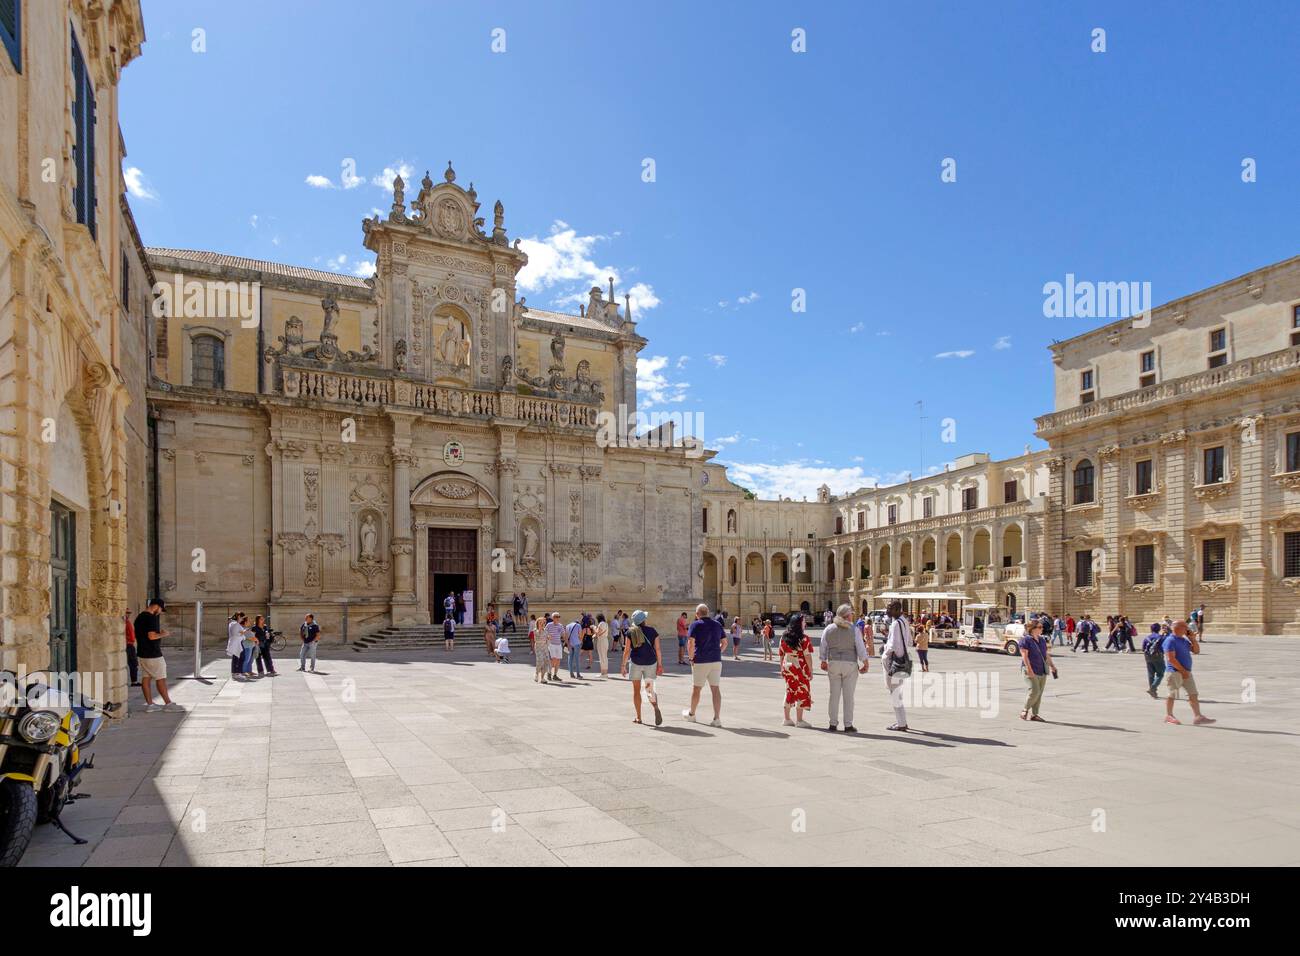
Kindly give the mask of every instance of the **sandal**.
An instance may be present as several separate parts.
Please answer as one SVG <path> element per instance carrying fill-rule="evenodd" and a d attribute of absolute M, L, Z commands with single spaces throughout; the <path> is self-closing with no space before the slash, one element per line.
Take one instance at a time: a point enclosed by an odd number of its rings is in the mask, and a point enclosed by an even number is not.
<path fill-rule="evenodd" d="M 1036 714 L 1028 718 L 1032 721 L 1041 722 L 1046 722 L 1044 718 Z"/>
<path fill-rule="evenodd" d="M 1028 720 L 1028 711 L 1023 711 L 1019 713 L 1019 718 L 1023 720 Z"/>

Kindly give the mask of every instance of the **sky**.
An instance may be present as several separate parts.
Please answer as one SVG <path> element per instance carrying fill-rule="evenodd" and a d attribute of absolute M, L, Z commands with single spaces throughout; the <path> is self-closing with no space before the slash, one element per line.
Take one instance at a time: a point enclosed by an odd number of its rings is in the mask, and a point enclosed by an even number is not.
<path fill-rule="evenodd" d="M 837 494 L 934 472 L 969 451 L 1007 458 L 1045 445 L 1033 436 L 1033 416 L 1052 411 L 1052 366 L 1046 346 L 1112 320 L 1046 317 L 1044 285 L 1055 281 L 1148 282 L 1156 305 L 1300 253 L 1300 70 L 1295 69 L 1300 3 L 907 2 L 340 2 L 144 0 L 145 53 L 124 72 L 121 101 L 130 199 L 146 245 L 204 249 L 365 276 L 373 270 L 359 221 L 390 206 L 392 174 L 438 179 L 450 159 L 460 184 L 474 183 L 486 216 L 501 198 L 507 228 L 531 256 L 518 288 L 530 305 L 573 312 L 593 283 L 630 293 L 639 333 L 649 340 L 637 363 L 641 410 L 681 416 L 739 482 L 764 497 L 812 498 L 823 481 Z"/>

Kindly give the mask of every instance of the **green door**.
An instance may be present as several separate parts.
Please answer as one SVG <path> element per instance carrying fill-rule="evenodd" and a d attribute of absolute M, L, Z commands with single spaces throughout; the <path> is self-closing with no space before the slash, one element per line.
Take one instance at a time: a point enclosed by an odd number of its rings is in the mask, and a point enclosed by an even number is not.
<path fill-rule="evenodd" d="M 51 502 L 51 607 L 49 623 L 50 639 L 50 670 L 54 672 L 73 673 L 76 668 L 76 541 L 75 514 L 57 502 Z"/>

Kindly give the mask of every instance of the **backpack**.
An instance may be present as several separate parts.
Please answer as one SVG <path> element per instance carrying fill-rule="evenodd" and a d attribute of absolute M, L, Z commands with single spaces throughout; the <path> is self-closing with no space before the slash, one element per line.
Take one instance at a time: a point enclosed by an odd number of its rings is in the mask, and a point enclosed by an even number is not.
<path fill-rule="evenodd" d="M 1153 665 L 1164 661 L 1164 652 L 1163 648 L 1164 638 L 1162 635 L 1157 635 L 1155 640 L 1149 643 L 1144 653 L 1146 660 Z"/>

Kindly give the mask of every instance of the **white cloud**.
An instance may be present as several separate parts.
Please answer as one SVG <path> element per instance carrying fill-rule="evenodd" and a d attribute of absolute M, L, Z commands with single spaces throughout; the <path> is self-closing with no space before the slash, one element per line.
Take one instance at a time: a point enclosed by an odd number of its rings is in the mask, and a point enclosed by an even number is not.
<path fill-rule="evenodd" d="M 757 292 L 752 291 L 747 295 L 743 295 L 738 298 L 738 304 L 749 304 L 757 300 L 762 297 Z"/>
<path fill-rule="evenodd" d="M 720 368 L 726 365 L 728 356 L 719 354 L 709 354 L 706 357 L 714 366 Z"/>
<path fill-rule="evenodd" d="M 368 278 L 374 274 L 376 270 L 375 262 L 368 260 L 350 260 L 345 253 L 341 253 L 336 256 L 326 260 L 324 264 L 327 270 L 338 273 L 348 273 L 363 278 Z"/>
<path fill-rule="evenodd" d="M 834 494 L 844 494 L 870 483 L 871 479 L 860 467 L 836 468 L 803 461 L 776 463 L 727 463 L 728 476 L 732 481 L 752 490 L 759 498 L 770 499 L 788 497 L 797 500 L 804 498 L 815 500 L 818 487 L 826 483 Z"/>
<path fill-rule="evenodd" d="M 128 167 L 124 172 L 125 183 L 129 194 L 134 198 L 144 200 L 158 200 L 158 195 L 149 185 L 142 171 L 136 167 Z"/>
<path fill-rule="evenodd" d="M 952 358 L 965 359 L 975 354 L 974 350 L 956 350 L 937 353 L 934 357 L 938 359 L 945 359 Z"/>
<path fill-rule="evenodd" d="M 331 189 L 335 188 L 332 182 L 328 177 L 318 174 L 309 174 L 305 180 L 306 184 L 314 188 L 323 189 Z"/>
<path fill-rule="evenodd" d="M 407 185 L 413 183 L 414 169 L 410 164 L 404 161 L 399 160 L 393 164 L 387 166 L 378 174 L 371 179 L 371 184 L 377 187 L 391 192 L 395 177 L 400 174 Z"/>
<path fill-rule="evenodd" d="M 891 331 L 879 331 L 875 334 L 880 337 L 887 337 L 892 335 Z"/>
<path fill-rule="evenodd" d="M 714 447 L 721 447 L 735 444 L 739 442 L 742 436 L 738 433 L 732 435 L 709 439 L 706 441 L 706 445 Z"/>
<path fill-rule="evenodd" d="M 678 370 L 684 369 L 691 357 L 684 355 L 679 357 L 675 365 Z"/>
<path fill-rule="evenodd" d="M 636 384 L 640 403 L 648 407 L 656 405 L 685 402 L 686 392 L 689 388 L 689 382 L 671 382 L 665 374 L 669 360 L 667 356 L 638 357 L 636 369 Z"/>
<path fill-rule="evenodd" d="M 586 303 L 591 287 L 596 286 L 604 289 L 610 276 L 614 279 L 617 296 L 621 272 L 613 266 L 599 265 L 594 257 L 597 244 L 610 238 L 603 235 L 578 235 L 575 229 L 562 220 L 555 220 L 547 237 L 522 238 L 519 244 L 530 260 L 518 275 L 517 282 L 521 292 L 532 293 L 555 290 L 554 304 L 558 306 L 575 306 Z M 650 284 L 639 282 L 624 290 L 630 298 L 634 317 L 658 306 L 661 301 Z"/>
<path fill-rule="evenodd" d="M 352 269 L 352 273 L 357 276 L 363 278 L 369 278 L 375 274 L 376 270 L 376 266 L 375 262 L 368 260 L 364 260 L 357 263 Z"/>
<path fill-rule="evenodd" d="M 859 322 L 854 325 L 850 327 L 848 331 L 852 334 L 855 334 L 864 330 L 865 326 L 864 322 Z"/>
<path fill-rule="evenodd" d="M 258 223 L 259 219 L 258 215 L 254 214 L 250 216 L 250 226 L 254 229 L 258 229 Z"/>
<path fill-rule="evenodd" d="M 992 347 L 996 350 L 1003 350 L 1012 348 L 1011 343 L 1010 336 L 1000 336 Z"/>

